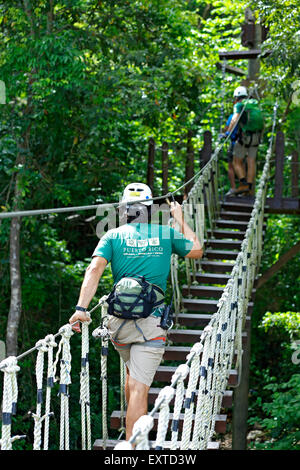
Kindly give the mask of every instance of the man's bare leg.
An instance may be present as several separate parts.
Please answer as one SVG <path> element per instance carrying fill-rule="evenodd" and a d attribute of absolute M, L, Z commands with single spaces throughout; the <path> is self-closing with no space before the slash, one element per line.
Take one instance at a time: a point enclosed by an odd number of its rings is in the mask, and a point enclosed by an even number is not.
<path fill-rule="evenodd" d="M 235 173 L 234 169 L 233 164 L 234 163 L 230 162 L 228 164 L 228 175 L 230 183 L 231 188 L 234 189 L 235 187 Z"/>
<path fill-rule="evenodd" d="M 240 181 L 240 179 L 245 178 L 246 175 L 245 166 L 242 158 L 239 158 L 234 156 L 233 159 L 233 166 L 235 171 Z"/>
<path fill-rule="evenodd" d="M 150 387 L 138 381 L 133 378 L 127 372 L 126 382 L 126 386 L 125 391 L 127 403 L 126 422 L 126 440 L 129 440 L 132 434 L 133 426 L 137 419 L 143 415 L 147 414 L 148 406 L 148 392 Z"/>
<path fill-rule="evenodd" d="M 247 169 L 248 167 L 247 174 L 247 182 L 252 183 L 253 185 L 254 181 L 256 172 L 256 158 L 251 158 L 247 156 Z"/>

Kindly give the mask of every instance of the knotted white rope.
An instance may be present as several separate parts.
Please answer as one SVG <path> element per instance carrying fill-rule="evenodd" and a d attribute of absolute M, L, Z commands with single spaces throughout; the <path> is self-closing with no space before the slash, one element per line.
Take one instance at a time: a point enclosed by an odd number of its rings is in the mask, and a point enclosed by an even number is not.
<path fill-rule="evenodd" d="M 180 364 L 175 371 L 172 377 L 171 385 L 175 387 L 176 386 L 175 398 L 172 425 L 171 445 L 170 448 L 171 450 L 175 450 L 179 447 L 178 443 L 179 425 L 180 415 L 182 407 L 185 394 L 184 380 L 186 379 L 189 374 L 190 369 L 187 364 Z"/>
<path fill-rule="evenodd" d="M 149 450 L 150 448 L 148 437 L 149 433 L 152 428 L 154 424 L 154 420 L 153 416 L 149 415 L 144 415 L 139 418 L 133 426 L 132 437 L 129 441 L 130 445 L 132 441 L 137 443 L 136 448 L 138 450 Z"/>
<path fill-rule="evenodd" d="M 34 420 L 34 439 L 33 450 L 41 450 L 42 440 L 42 423 L 46 416 L 42 416 L 43 390 L 43 384 L 44 362 L 44 354 L 48 352 L 48 346 L 46 340 L 40 340 L 35 344 L 38 351 L 35 370 L 36 374 L 37 395 L 36 414 L 32 413 Z"/>
<path fill-rule="evenodd" d="M 120 421 L 120 425 L 119 432 L 124 433 L 126 429 L 125 426 L 126 406 L 125 388 L 126 376 L 126 366 L 123 360 L 120 355 Z"/>
<path fill-rule="evenodd" d="M 187 359 L 188 361 L 191 360 L 189 378 L 187 390 L 184 405 L 185 410 L 182 434 L 181 445 L 180 450 L 187 450 L 189 446 L 193 420 L 194 402 L 197 386 L 199 378 L 200 362 L 200 354 L 203 349 L 203 345 L 200 343 L 196 343 L 192 348 L 190 353 L 188 354 Z"/>
<path fill-rule="evenodd" d="M 91 430 L 90 407 L 90 397 L 89 374 L 89 325 L 92 321 L 91 319 L 82 323 L 82 347 L 81 362 L 80 385 L 80 394 L 81 416 L 82 442 L 82 450 L 91 450 L 92 445 L 91 440 Z"/>
<path fill-rule="evenodd" d="M 44 434 L 44 441 L 43 450 L 48 450 L 49 444 L 49 432 L 50 418 L 53 414 L 50 409 L 51 403 L 51 393 L 54 383 L 54 378 L 53 355 L 53 350 L 57 345 L 54 338 L 54 335 L 50 334 L 45 337 L 45 341 L 47 342 L 48 350 L 48 357 L 47 380 L 46 394 L 45 411 Z"/>
<path fill-rule="evenodd" d="M 16 414 L 16 410 L 18 395 L 17 377 L 17 373 L 20 369 L 17 363 L 17 357 L 11 356 L 4 360 L 0 363 L 1 369 L 4 373 L 3 392 L 2 415 L 2 429 L 1 446 L 1 450 L 12 450 L 12 442 L 25 436 L 16 436 L 12 437 L 11 434 L 12 416 Z"/>
<path fill-rule="evenodd" d="M 164 443 L 166 436 L 169 424 L 170 403 L 173 398 L 175 393 L 175 389 L 170 386 L 165 386 L 160 392 L 155 402 L 155 406 L 159 407 L 160 410 L 159 415 L 157 431 L 157 435 L 155 445 L 155 450 L 162 450 L 164 447 Z"/>
<path fill-rule="evenodd" d="M 59 388 L 60 398 L 60 450 L 69 450 L 70 441 L 69 440 L 69 386 L 71 383 L 71 362 L 70 339 L 73 334 L 72 327 L 70 324 L 66 324 L 58 331 L 61 335 L 61 339 L 58 346 L 54 368 L 55 371 L 60 353 L 62 353 L 62 357 L 60 361 L 60 384 Z"/>
<path fill-rule="evenodd" d="M 93 331 L 92 335 L 96 338 L 101 338 L 101 371 L 102 397 L 102 434 L 103 444 L 102 444 L 104 451 L 106 448 L 107 441 L 108 437 L 107 416 L 107 395 L 108 397 L 107 388 L 107 363 L 109 340 L 109 335 L 107 327 L 108 321 L 108 312 L 107 314 L 108 305 L 106 302 L 107 296 L 103 296 L 99 301 L 99 305 L 101 305 L 101 322 L 100 326 Z"/>

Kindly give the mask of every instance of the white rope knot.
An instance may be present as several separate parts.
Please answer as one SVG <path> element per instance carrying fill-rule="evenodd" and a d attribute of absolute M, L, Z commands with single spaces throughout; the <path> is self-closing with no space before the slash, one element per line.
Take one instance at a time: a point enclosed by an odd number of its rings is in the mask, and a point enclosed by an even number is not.
<path fill-rule="evenodd" d="M 36 348 L 40 351 L 44 353 L 48 352 L 49 345 L 46 340 L 46 338 L 44 339 L 42 339 L 38 341 L 35 345 Z"/>
<path fill-rule="evenodd" d="M 0 363 L 0 367 L 3 372 L 6 372 L 10 374 L 13 374 L 19 371 L 20 369 L 20 368 L 17 363 L 17 358 L 14 356 L 10 356 L 5 359 Z"/>
<path fill-rule="evenodd" d="M 178 379 L 177 379 L 178 377 L 182 379 L 183 381 L 188 376 L 190 369 L 188 365 L 186 364 L 183 364 L 179 365 L 172 376 L 171 382 L 172 386 Z"/>
<path fill-rule="evenodd" d="M 133 434 L 134 435 L 138 433 L 146 434 L 147 433 L 152 429 L 154 422 L 154 418 L 150 415 L 143 415 L 137 420 L 133 427 L 132 435 Z"/>
<path fill-rule="evenodd" d="M 72 331 L 72 326 L 69 324 L 65 324 L 64 326 L 60 328 L 59 333 L 67 340 L 71 338 L 74 333 L 73 329 Z"/>
<path fill-rule="evenodd" d="M 50 334 L 45 337 L 45 341 L 47 342 L 48 346 L 48 347 L 52 347 L 53 348 L 57 346 L 57 342 L 56 344 L 54 336 L 53 334 Z"/>
<path fill-rule="evenodd" d="M 195 343 L 192 348 L 191 351 L 192 352 L 199 356 L 203 350 L 203 344 L 199 342 L 200 343 Z"/>
<path fill-rule="evenodd" d="M 203 350 L 203 344 L 199 342 L 200 343 L 195 343 L 191 349 L 190 353 L 186 356 L 187 361 L 189 361 L 193 359 L 193 358 L 198 356 L 198 358 Z"/>
<path fill-rule="evenodd" d="M 175 394 L 175 389 L 171 386 L 165 386 L 159 393 L 159 394 L 155 402 L 155 404 L 157 404 L 161 402 L 162 399 L 163 401 L 163 403 L 168 404 L 173 398 Z"/>
<path fill-rule="evenodd" d="M 131 444 L 127 441 L 123 441 L 119 443 L 114 447 L 114 450 L 133 450 L 133 448 Z"/>

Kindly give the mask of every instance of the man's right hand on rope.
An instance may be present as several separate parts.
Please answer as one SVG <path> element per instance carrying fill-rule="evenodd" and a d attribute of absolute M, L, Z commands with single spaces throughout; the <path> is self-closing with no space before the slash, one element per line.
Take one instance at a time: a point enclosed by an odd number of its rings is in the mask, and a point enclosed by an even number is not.
<path fill-rule="evenodd" d="M 171 202 L 170 206 L 170 210 L 171 214 L 176 221 L 181 225 L 183 224 L 183 214 L 181 205 L 176 201 L 175 202 Z"/>
<path fill-rule="evenodd" d="M 72 329 L 76 332 L 80 333 L 81 331 L 80 326 L 80 322 L 89 321 L 90 319 L 90 318 L 87 312 L 74 311 L 76 312 L 70 317 L 69 322 L 71 325 L 75 322 L 77 321 L 79 322 L 72 326 Z"/>

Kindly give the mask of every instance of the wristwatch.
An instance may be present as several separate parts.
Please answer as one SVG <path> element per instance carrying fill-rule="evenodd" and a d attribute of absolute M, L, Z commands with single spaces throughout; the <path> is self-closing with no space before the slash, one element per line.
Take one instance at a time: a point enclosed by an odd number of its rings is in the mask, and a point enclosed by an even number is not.
<path fill-rule="evenodd" d="M 75 310 L 82 311 L 82 312 L 86 312 L 87 309 L 83 307 L 77 305 L 75 308 Z"/>

